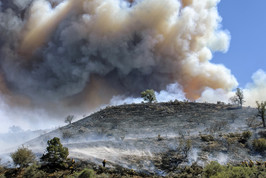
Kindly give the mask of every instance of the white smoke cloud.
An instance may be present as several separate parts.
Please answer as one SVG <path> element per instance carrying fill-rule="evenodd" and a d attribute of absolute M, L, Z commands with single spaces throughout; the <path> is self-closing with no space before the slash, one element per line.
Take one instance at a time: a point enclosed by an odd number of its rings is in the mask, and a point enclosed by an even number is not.
<path fill-rule="evenodd" d="M 254 106 L 256 105 L 255 101 L 266 101 L 266 73 L 264 70 L 260 69 L 259 70 L 255 72 L 252 76 L 253 83 L 248 83 L 243 91 L 245 98 L 246 102 L 245 105 Z"/>
<path fill-rule="evenodd" d="M 156 95 L 157 102 L 167 102 L 177 100 L 185 100 L 186 98 L 181 86 L 177 83 L 175 83 L 167 85 L 165 90 L 161 90 L 160 92 L 155 92 L 155 97 Z M 119 105 L 126 104 L 139 103 L 143 102 L 143 98 L 137 97 L 139 98 L 131 97 L 127 97 L 119 95 L 118 96 L 114 96 L 110 101 L 110 105 Z"/>
<path fill-rule="evenodd" d="M 266 94 L 265 96 L 266 88 L 266 73 L 264 70 L 260 69 L 259 70 L 255 72 L 252 76 L 252 82 L 247 84 L 244 88 L 240 89 L 243 91 L 244 99 L 245 101 L 243 105 L 245 106 L 249 106 L 256 107 L 256 101 L 266 101 Z M 222 89 L 217 89 L 215 90 L 211 88 L 206 88 L 199 99 L 197 101 L 201 102 L 205 102 L 216 103 L 217 101 L 221 101 L 226 103 L 230 102 L 230 98 L 235 95 L 235 91 L 226 91 Z"/>

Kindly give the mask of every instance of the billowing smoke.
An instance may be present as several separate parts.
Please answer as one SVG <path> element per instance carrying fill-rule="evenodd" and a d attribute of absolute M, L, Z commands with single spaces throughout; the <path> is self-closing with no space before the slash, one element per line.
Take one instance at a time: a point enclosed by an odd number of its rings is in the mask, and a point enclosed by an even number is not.
<path fill-rule="evenodd" d="M 212 53 L 216 51 L 226 52 L 229 46 L 230 36 L 228 31 L 221 29 L 221 19 L 216 8 L 220 0 L 138 0 L 134 1 L 120 0 L 16 0 L 10 1 L 0 0 L 0 88 L 3 105 L 16 111 L 40 111 L 46 114 L 32 114 L 32 118 L 38 117 L 47 119 L 58 118 L 66 115 L 70 112 L 83 113 L 89 110 L 108 103 L 113 96 L 139 96 L 140 92 L 148 88 L 158 91 L 165 89 L 168 84 L 177 82 L 182 88 L 187 98 L 193 100 L 199 98 L 206 88 L 219 89 L 228 92 L 237 86 L 237 80 L 225 66 L 211 63 Z"/>
<path fill-rule="evenodd" d="M 257 70 L 252 76 L 252 83 L 248 83 L 245 87 L 246 88 L 242 89 L 244 97 L 245 102 L 244 103 L 245 106 L 249 106 L 256 107 L 256 101 L 266 101 L 266 97 L 265 93 L 266 89 L 266 72 L 261 69 Z M 201 97 L 197 100 L 201 102 L 205 101 L 213 103 L 217 103 L 215 102 L 220 101 L 227 103 L 230 102 L 230 98 L 235 95 L 235 91 L 231 91 L 227 92 L 225 90 L 221 89 L 217 89 L 215 90 L 211 88 L 206 88 L 202 93 Z"/>

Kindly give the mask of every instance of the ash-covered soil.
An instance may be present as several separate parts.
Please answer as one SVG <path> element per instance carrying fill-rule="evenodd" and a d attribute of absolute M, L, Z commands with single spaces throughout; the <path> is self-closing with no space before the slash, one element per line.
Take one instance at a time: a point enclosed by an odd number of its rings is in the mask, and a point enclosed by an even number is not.
<path fill-rule="evenodd" d="M 214 159 L 223 164 L 228 163 L 238 163 L 245 160 L 253 160 L 266 161 L 265 153 L 256 153 L 252 146 L 252 139 L 266 136 L 266 129 L 263 129 L 260 119 L 255 117 L 257 113 L 257 109 L 246 107 L 241 108 L 236 106 L 221 104 L 195 103 L 182 102 L 177 101 L 175 102 L 146 104 L 134 104 L 110 107 L 95 113 L 90 116 L 41 136 L 31 141 L 26 144 L 37 153 L 42 154 L 46 147 L 46 141 L 56 136 L 60 138 L 63 145 L 69 148 L 70 153 L 70 157 L 81 160 L 89 161 L 100 165 L 103 159 L 107 159 L 107 167 L 112 167 L 117 165 L 134 170 L 160 175 L 164 175 L 177 171 L 178 167 L 189 165 L 196 161 L 198 165 L 203 165 Z M 246 130 L 252 133 L 251 137 L 247 138 L 242 135 Z"/>

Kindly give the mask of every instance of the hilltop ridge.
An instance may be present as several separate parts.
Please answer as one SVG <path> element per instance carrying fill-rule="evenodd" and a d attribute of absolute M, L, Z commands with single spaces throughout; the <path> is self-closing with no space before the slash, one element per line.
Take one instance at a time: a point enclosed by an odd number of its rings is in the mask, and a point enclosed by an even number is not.
<path fill-rule="evenodd" d="M 46 141 L 55 136 L 61 138 L 63 144 L 69 148 L 71 157 L 77 159 L 90 161 L 99 165 L 103 159 L 107 159 L 111 165 L 120 165 L 127 168 L 151 172 L 173 172 L 178 166 L 187 165 L 196 162 L 203 165 L 212 160 L 216 160 L 223 164 L 229 162 L 231 163 L 251 159 L 261 160 L 266 161 L 265 157 L 253 151 L 251 140 L 259 137 L 259 133 L 264 132 L 260 125 L 260 120 L 255 118 L 256 113 L 256 109 L 248 107 L 240 108 L 236 106 L 223 104 L 224 103 L 217 104 L 184 102 L 174 101 L 176 102 L 158 103 L 151 103 L 133 104 L 108 107 L 78 121 L 60 128 L 31 141 L 27 143 L 36 151 L 41 153 L 41 147 L 45 148 Z M 246 131 L 252 132 L 252 137 L 241 143 L 241 134 Z M 183 154 L 188 139 L 191 144 L 187 156 Z M 252 119 L 253 128 L 249 125 Z M 167 161 L 168 165 L 164 165 Z"/>

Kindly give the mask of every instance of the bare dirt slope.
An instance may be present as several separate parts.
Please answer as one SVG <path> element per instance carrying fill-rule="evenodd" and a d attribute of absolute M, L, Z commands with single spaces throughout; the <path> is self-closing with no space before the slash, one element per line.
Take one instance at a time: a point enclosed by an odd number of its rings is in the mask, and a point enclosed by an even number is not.
<path fill-rule="evenodd" d="M 240 108 L 232 105 L 182 102 L 177 102 L 146 104 L 135 104 L 109 107 L 93 114 L 72 124 L 60 128 L 27 143 L 32 148 L 41 155 L 45 149 L 47 140 L 56 136 L 61 138 L 63 144 L 69 148 L 71 157 L 78 159 L 91 161 L 99 165 L 104 158 L 108 160 L 107 166 L 121 165 L 127 168 L 162 174 L 174 171 L 179 166 L 190 164 L 193 162 L 200 164 L 204 164 L 211 160 L 217 160 L 221 163 L 234 162 L 238 162 L 249 159 L 266 161 L 265 155 L 254 152 L 252 145 L 252 139 L 259 137 L 264 131 L 260 124 L 260 120 L 253 117 L 256 115 L 256 109 L 252 108 Z M 245 130 L 252 132 L 252 136 L 247 139 L 243 139 L 242 134 Z"/>

